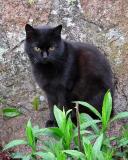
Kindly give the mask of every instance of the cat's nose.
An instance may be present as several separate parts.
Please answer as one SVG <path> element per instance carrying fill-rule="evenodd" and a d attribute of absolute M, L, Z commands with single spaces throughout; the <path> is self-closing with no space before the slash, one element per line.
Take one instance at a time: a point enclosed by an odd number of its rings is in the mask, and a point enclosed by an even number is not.
<path fill-rule="evenodd" d="M 48 56 L 47 52 L 43 52 L 43 58 L 47 58 Z"/>

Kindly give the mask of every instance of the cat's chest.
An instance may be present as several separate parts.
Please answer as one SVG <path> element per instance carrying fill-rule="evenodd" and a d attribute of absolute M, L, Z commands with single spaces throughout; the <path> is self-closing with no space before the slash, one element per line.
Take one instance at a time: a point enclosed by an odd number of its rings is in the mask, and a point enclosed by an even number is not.
<path fill-rule="evenodd" d="M 62 81 L 63 77 L 62 79 L 63 75 L 61 74 L 59 74 L 55 71 L 50 72 L 46 73 L 48 72 L 39 71 L 35 70 L 34 73 L 35 78 L 38 84 L 42 89 L 46 90 L 53 89 L 55 90 L 61 85 Z"/>

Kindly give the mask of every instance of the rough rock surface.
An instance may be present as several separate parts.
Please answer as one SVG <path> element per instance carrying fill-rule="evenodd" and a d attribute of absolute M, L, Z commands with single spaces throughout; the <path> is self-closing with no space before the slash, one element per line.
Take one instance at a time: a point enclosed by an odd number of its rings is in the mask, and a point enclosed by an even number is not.
<path fill-rule="evenodd" d="M 31 73 L 31 68 L 29 63 L 28 58 L 24 52 L 24 46 L 23 42 L 25 37 L 24 27 L 26 23 L 35 24 L 45 24 L 48 22 L 48 18 L 50 13 L 51 5 L 51 0 L 39 0 L 32 4 L 30 4 L 28 0 L 16 0 L 10 1 L 12 0 L 3 1 L 5 0 L 0 0 L 0 58 L 0 97 L 3 97 L 6 101 L 3 105 L 1 102 L 0 108 L 8 106 L 16 106 L 24 114 L 21 116 L 10 120 L 4 119 L 1 115 L 0 120 L 0 143 L 4 144 L 4 143 L 9 141 L 14 138 L 19 138 L 23 136 L 24 127 L 28 119 L 31 118 L 34 124 L 39 124 L 42 128 L 44 125 L 44 123 L 48 117 L 48 112 L 46 109 L 47 103 L 45 99 L 40 106 L 43 107 L 43 112 L 35 112 L 32 107 L 32 101 L 35 96 L 41 97 L 45 95 L 40 90 L 38 86 L 36 86 L 35 82 Z"/>
<path fill-rule="evenodd" d="M 108 58 L 112 66 L 115 77 L 116 92 L 115 93 L 115 113 L 122 111 L 128 110 L 128 40 L 128 28 L 127 24 L 128 14 L 128 4 L 127 0 L 116 0 L 111 1 L 105 0 L 91 0 L 93 1 L 85 0 L 38 0 L 33 4 L 29 4 L 27 0 L 5 0 L 0 0 L 0 62 L 0 97 L 4 97 L 9 105 L 13 105 L 17 107 L 24 113 L 22 116 L 9 120 L 0 118 L 0 141 L 4 142 L 14 138 L 19 138 L 19 134 L 22 138 L 23 127 L 27 120 L 31 117 L 34 123 L 43 126 L 48 116 L 47 103 L 45 98 L 41 105 L 43 112 L 34 112 L 31 104 L 33 97 L 38 96 L 44 96 L 43 92 L 39 89 L 34 80 L 31 73 L 31 69 L 30 64 L 26 55 L 23 48 L 23 40 L 25 37 L 24 26 L 26 23 L 35 24 L 48 24 L 54 26 L 61 23 L 63 24 L 63 37 L 70 40 L 77 41 L 82 41 L 96 45 Z M 0 107 L 4 107 L 7 105 L 2 103 Z"/>
<path fill-rule="evenodd" d="M 81 6 L 82 6 L 86 21 L 92 23 L 101 28 L 104 34 L 105 35 L 101 34 L 102 38 L 104 35 L 104 38 L 102 42 L 103 46 L 102 47 L 108 56 L 108 57 L 112 64 L 113 70 L 115 74 L 116 83 L 115 104 L 115 111 L 116 113 L 122 111 L 128 110 L 128 24 L 127 26 L 128 18 L 128 1 L 124 0 L 125 1 L 119 0 L 111 0 L 113 1 L 105 0 L 90 0 L 92 1 L 86 0 L 81 0 Z M 95 44 L 99 45 L 98 43 Z"/>

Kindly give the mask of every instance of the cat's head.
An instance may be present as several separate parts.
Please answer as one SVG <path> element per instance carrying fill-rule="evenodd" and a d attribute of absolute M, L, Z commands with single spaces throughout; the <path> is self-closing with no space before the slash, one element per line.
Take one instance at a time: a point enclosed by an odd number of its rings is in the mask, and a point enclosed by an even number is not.
<path fill-rule="evenodd" d="M 54 61 L 62 56 L 64 49 L 64 45 L 62 40 L 61 39 L 61 35 L 62 25 L 60 25 L 56 27 L 52 28 L 54 27 L 45 26 L 39 27 L 33 27 L 28 24 L 27 23 L 25 27 L 26 35 L 25 50 L 29 57 L 32 63 L 36 64 L 39 63 L 43 63 L 54 62 Z"/>

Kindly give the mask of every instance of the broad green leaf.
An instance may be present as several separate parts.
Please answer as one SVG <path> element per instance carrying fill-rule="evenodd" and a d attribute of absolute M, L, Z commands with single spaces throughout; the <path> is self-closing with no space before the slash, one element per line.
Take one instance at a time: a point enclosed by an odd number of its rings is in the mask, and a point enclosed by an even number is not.
<path fill-rule="evenodd" d="M 83 130 L 91 126 L 95 123 L 96 125 L 96 123 L 100 123 L 102 121 L 98 120 L 93 120 L 91 121 L 90 121 L 83 123 L 80 125 L 80 129 Z M 75 132 L 77 132 L 77 128 L 76 127 Z"/>
<path fill-rule="evenodd" d="M 46 131 L 47 133 L 47 128 L 39 128 L 39 126 L 34 126 L 32 129 L 34 136 L 37 137 L 42 136 L 47 134 Z"/>
<path fill-rule="evenodd" d="M 110 91 L 107 91 L 107 92 L 104 97 L 102 109 L 102 123 L 103 129 L 105 132 L 106 127 L 107 129 L 108 122 L 109 122 L 112 109 L 112 99 Z"/>
<path fill-rule="evenodd" d="M 65 130 L 63 135 L 63 139 L 65 143 L 64 148 L 65 149 L 70 149 L 71 142 L 73 137 L 73 124 L 70 118 L 69 117 L 65 126 Z"/>
<path fill-rule="evenodd" d="M 87 160 L 90 160 L 94 159 L 93 150 L 93 148 L 91 142 L 88 138 L 87 136 L 86 138 L 84 137 L 83 136 L 82 141 L 84 149 L 84 152 L 86 156 Z"/>
<path fill-rule="evenodd" d="M 63 152 L 70 155 L 75 158 L 79 158 L 78 159 L 80 158 L 84 160 L 85 159 L 85 155 L 83 153 L 76 150 L 64 150 Z"/>
<path fill-rule="evenodd" d="M 93 146 L 93 148 L 96 154 L 100 151 L 102 145 L 103 139 L 103 134 L 101 134 L 96 140 Z"/>
<path fill-rule="evenodd" d="M 70 112 L 72 112 L 72 109 L 68 110 L 66 113 L 66 118 Z"/>
<path fill-rule="evenodd" d="M 56 160 L 56 159 L 53 153 L 49 152 L 43 153 L 45 152 L 35 152 L 34 155 L 38 156 L 43 158 L 43 160 Z"/>
<path fill-rule="evenodd" d="M 3 150 L 6 150 L 19 145 L 26 145 L 28 143 L 24 140 L 14 140 L 9 143 L 5 145 Z"/>
<path fill-rule="evenodd" d="M 80 135 L 89 134 L 93 133 L 91 131 L 83 130 L 81 132 L 80 130 Z M 78 131 L 76 131 L 73 136 L 73 138 L 77 137 L 78 135 Z"/>
<path fill-rule="evenodd" d="M 56 121 L 58 125 L 61 130 L 64 130 L 64 126 L 66 121 L 66 117 L 65 112 L 60 110 L 60 108 L 59 110 L 55 104 L 54 106 L 54 114 Z"/>
<path fill-rule="evenodd" d="M 96 154 L 97 160 L 106 160 L 104 157 L 103 153 L 104 152 L 100 151 Z M 113 159 L 108 159 L 111 160 Z"/>
<path fill-rule="evenodd" d="M 126 138 L 124 138 L 120 140 L 119 143 L 119 147 L 128 145 L 128 139 Z"/>
<path fill-rule="evenodd" d="M 102 118 L 100 113 L 96 110 L 96 108 L 89 104 L 89 103 L 81 101 L 76 101 L 73 103 L 77 103 L 83 106 L 80 106 L 80 107 L 84 106 L 85 107 L 92 111 L 96 116 L 97 114 L 97 118 L 98 116 L 100 120 Z"/>
<path fill-rule="evenodd" d="M 11 154 L 11 158 L 16 159 L 22 159 L 23 155 L 23 154 L 19 152 L 16 152 Z"/>
<path fill-rule="evenodd" d="M 28 143 L 33 149 L 34 151 L 35 149 L 35 138 L 33 133 L 31 121 L 29 120 L 26 127 L 26 134 L 28 142 Z"/>
<path fill-rule="evenodd" d="M 2 109 L 3 115 L 4 116 L 12 118 L 13 117 L 19 116 L 21 113 L 22 112 L 19 112 L 17 108 L 9 107 L 8 108 L 4 108 Z"/>
<path fill-rule="evenodd" d="M 119 113 L 111 119 L 111 122 L 113 122 L 113 121 L 125 118 L 128 118 L 128 112 L 122 112 L 120 113 Z"/>
<path fill-rule="evenodd" d="M 22 156 L 22 160 L 32 160 L 31 154 L 27 154 L 29 155 L 25 155 L 23 158 Z"/>
<path fill-rule="evenodd" d="M 63 134 L 59 128 L 55 127 L 51 128 L 53 127 L 49 128 L 46 128 L 44 132 L 44 135 L 49 136 L 53 136 L 54 138 L 59 137 L 61 138 L 63 135 Z"/>
<path fill-rule="evenodd" d="M 83 122 L 88 122 L 93 121 L 93 118 L 87 114 L 85 113 L 81 113 L 80 116 L 80 121 L 82 121 L 81 125 Z M 96 123 L 92 123 L 91 126 L 95 133 L 98 134 L 99 134 L 100 131 L 98 125 Z"/>
<path fill-rule="evenodd" d="M 102 153 L 104 156 L 104 160 L 113 160 L 113 152 L 115 155 L 114 150 L 115 149 L 109 148 L 109 149 L 105 151 L 107 152 L 102 152 Z M 99 160 L 100 160 L 100 159 L 99 158 Z"/>

